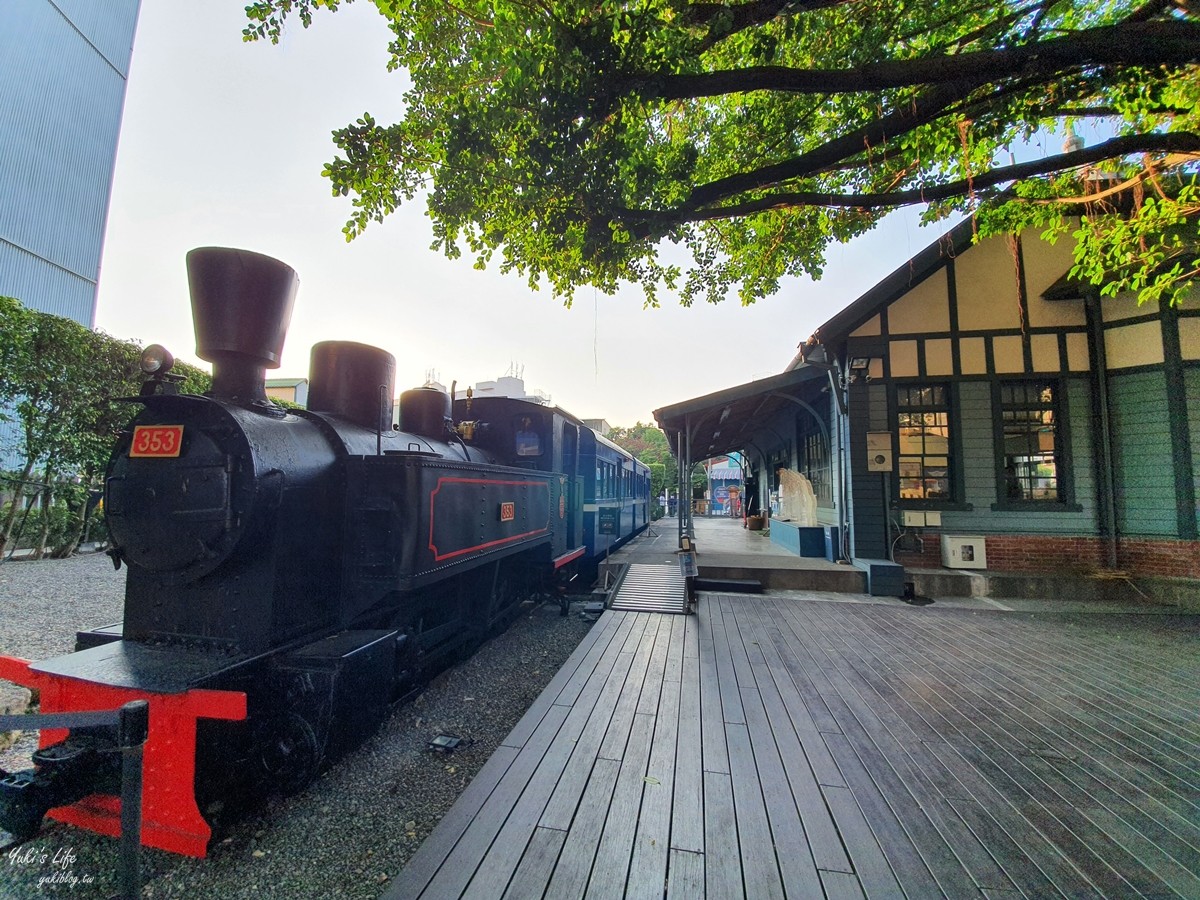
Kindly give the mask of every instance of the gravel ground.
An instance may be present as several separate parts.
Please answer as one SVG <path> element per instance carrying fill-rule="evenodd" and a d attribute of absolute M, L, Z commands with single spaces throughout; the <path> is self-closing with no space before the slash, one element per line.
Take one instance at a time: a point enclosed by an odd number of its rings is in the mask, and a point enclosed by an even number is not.
<path fill-rule="evenodd" d="M 203 861 L 145 849 L 143 856 L 143 896 L 161 898 L 375 898 L 397 874 L 591 627 L 576 615 L 562 618 L 556 605 L 525 609 L 508 631 L 488 642 L 469 659 L 436 677 L 417 698 L 397 707 L 380 732 L 296 797 L 276 800 L 232 828 Z M 65 560 L 0 563 L 0 652 L 40 659 L 71 651 L 76 628 L 107 624 L 120 618 L 123 578 L 102 555 Z M 117 891 L 118 841 L 49 821 L 38 837 L 0 857 L 0 898 L 32 898 L 50 895 L 106 899 Z M 439 732 L 457 735 L 474 742 L 447 755 L 428 752 L 425 744 Z M 25 739 L 0 758 L 0 767 L 25 767 L 32 743 Z M 9 837 L 0 831 L 0 845 Z"/>

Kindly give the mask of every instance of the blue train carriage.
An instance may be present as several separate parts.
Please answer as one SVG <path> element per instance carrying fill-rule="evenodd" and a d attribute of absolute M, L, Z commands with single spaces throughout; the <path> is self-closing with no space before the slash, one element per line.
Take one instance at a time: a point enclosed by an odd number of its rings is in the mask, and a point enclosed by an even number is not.
<path fill-rule="evenodd" d="M 593 571 L 607 554 L 624 544 L 649 525 L 650 476 L 648 467 L 628 452 L 585 426 L 580 432 L 580 468 L 584 483 L 583 508 L 583 541 L 587 549 L 584 562 Z"/>

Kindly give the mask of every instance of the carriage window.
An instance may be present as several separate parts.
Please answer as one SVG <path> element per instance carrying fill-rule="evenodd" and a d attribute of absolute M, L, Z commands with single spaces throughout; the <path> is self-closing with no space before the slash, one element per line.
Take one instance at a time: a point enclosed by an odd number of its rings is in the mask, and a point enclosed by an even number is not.
<path fill-rule="evenodd" d="M 540 456 L 542 452 L 540 437 L 536 429 L 536 425 L 530 416 L 521 416 L 516 419 L 514 446 L 515 454 L 520 457 L 527 457 Z"/>

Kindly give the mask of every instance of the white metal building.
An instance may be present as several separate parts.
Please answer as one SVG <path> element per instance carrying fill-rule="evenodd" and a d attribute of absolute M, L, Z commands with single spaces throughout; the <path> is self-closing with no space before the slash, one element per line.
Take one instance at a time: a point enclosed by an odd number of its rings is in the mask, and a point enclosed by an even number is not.
<path fill-rule="evenodd" d="M 139 0 L 6 0 L 0 6 L 0 180 L 0 294 L 16 297 L 28 306 L 93 325 L 100 257 Z"/>
<path fill-rule="evenodd" d="M 0 295 L 15 297 L 28 307 L 77 320 L 88 327 L 94 327 L 97 282 L 117 144 L 140 0 L 3 0 L 0 4 Z M 0 447 L 11 442 L 10 433 L 0 433 Z"/>

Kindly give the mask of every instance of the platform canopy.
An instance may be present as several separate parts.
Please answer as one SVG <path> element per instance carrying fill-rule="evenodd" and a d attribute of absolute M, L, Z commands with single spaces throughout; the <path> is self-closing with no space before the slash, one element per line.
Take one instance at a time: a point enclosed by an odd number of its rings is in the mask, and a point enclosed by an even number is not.
<path fill-rule="evenodd" d="M 806 406 L 828 381 L 828 370 L 812 365 L 803 365 L 796 369 L 654 410 L 655 420 L 667 436 L 672 448 L 683 461 L 694 462 L 745 449 L 763 439 L 764 423 L 772 421 L 782 410 L 795 411 L 797 405 Z"/>
<path fill-rule="evenodd" d="M 735 463 L 731 464 L 714 465 L 707 467 L 706 472 L 707 478 L 713 482 L 721 482 L 726 481 L 735 482 L 743 480 L 743 470 L 741 465 Z"/>

